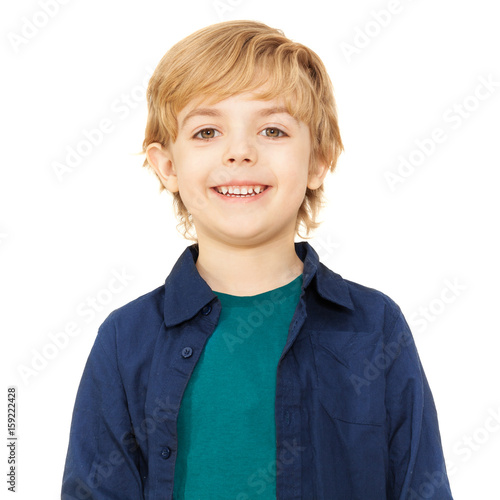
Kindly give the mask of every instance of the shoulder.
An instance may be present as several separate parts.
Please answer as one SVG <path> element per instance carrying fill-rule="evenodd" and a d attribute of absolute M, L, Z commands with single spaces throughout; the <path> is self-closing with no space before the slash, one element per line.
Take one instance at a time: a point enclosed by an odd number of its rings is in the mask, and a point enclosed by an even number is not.
<path fill-rule="evenodd" d="M 321 281 L 320 288 L 327 289 L 332 297 L 349 296 L 351 305 L 353 309 L 362 310 L 366 309 L 386 312 L 390 314 L 399 314 L 400 310 L 399 306 L 392 298 L 382 291 L 345 278 L 340 274 L 332 270 L 320 261 L 318 264 L 318 276 Z"/>
<path fill-rule="evenodd" d="M 381 290 L 347 279 L 320 263 L 319 268 L 319 278 L 322 284 L 319 288 L 323 290 L 321 294 L 332 302 L 344 306 L 339 311 L 338 307 L 334 307 L 336 318 L 340 314 L 346 327 L 350 326 L 356 331 L 376 331 L 390 333 L 398 321 L 404 321 L 401 309 L 395 300 Z"/>
<path fill-rule="evenodd" d="M 355 308 L 360 309 L 364 309 L 375 310 L 394 315 L 400 313 L 400 306 L 389 296 L 380 290 L 349 280 L 342 278 L 348 288 L 350 296 Z"/>
<path fill-rule="evenodd" d="M 127 351 L 132 352 L 156 341 L 157 333 L 163 322 L 165 286 L 163 285 L 142 295 L 111 312 L 99 327 L 97 339 L 106 350 L 120 351 L 125 345 Z"/>
<path fill-rule="evenodd" d="M 345 278 L 328 269 L 329 278 L 324 280 L 327 286 L 338 291 L 330 295 L 331 300 L 310 301 L 315 308 L 308 317 L 310 328 L 312 345 L 318 359 L 329 360 L 332 355 L 339 363 L 358 376 L 364 375 L 367 365 L 372 365 L 382 358 L 391 363 L 398 358 L 407 370 L 417 369 L 414 341 L 409 327 L 400 307 L 392 298 L 382 291 Z M 338 296 L 342 297 L 344 302 L 342 308 L 334 299 Z M 407 347 L 405 356 L 400 356 L 402 349 Z M 323 356 L 324 351 L 329 355 Z M 324 293 L 323 299 L 328 295 Z M 338 290 L 343 290 L 341 295 Z M 349 296 L 349 301 L 344 299 Z"/>
<path fill-rule="evenodd" d="M 117 324 L 134 326 L 138 323 L 144 324 L 163 316 L 165 289 L 165 285 L 162 285 L 147 293 L 142 295 L 122 306 L 112 311 L 108 317 L 113 319 Z"/>

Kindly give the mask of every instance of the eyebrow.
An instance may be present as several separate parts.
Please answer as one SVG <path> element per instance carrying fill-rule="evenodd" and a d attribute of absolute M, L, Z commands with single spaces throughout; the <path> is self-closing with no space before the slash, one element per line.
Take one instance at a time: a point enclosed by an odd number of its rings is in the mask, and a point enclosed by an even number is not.
<path fill-rule="evenodd" d="M 291 115 L 286 107 L 282 106 L 279 107 L 265 108 L 258 113 L 259 116 L 264 117 L 265 117 L 276 114 L 286 114 L 298 125 L 299 123 L 297 119 L 292 115 Z"/>
<path fill-rule="evenodd" d="M 211 108 L 195 108 L 188 113 L 181 122 L 180 129 L 183 129 L 189 120 L 196 116 L 222 117 L 222 113 L 215 109 Z M 261 117 L 265 117 L 276 114 L 288 114 L 297 124 L 298 122 L 296 118 L 289 114 L 288 109 L 282 106 L 278 107 L 264 108 L 256 114 Z"/>
<path fill-rule="evenodd" d="M 184 128 L 184 127 L 189 120 L 196 116 L 202 116 L 219 117 L 223 115 L 218 111 L 214 109 L 210 108 L 196 108 L 192 110 L 191 110 L 182 121 L 180 127 L 180 129 Z"/>

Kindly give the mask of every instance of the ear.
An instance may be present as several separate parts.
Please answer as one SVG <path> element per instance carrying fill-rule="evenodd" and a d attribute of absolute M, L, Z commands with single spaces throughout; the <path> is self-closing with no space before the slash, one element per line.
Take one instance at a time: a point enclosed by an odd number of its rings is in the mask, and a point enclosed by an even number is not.
<path fill-rule="evenodd" d="M 171 155 L 167 148 L 163 147 L 160 143 L 150 143 L 146 150 L 146 155 L 148 162 L 152 167 L 158 176 L 164 187 L 171 192 L 174 193 L 179 191 L 178 185 L 178 181 L 175 168 L 173 164 Z"/>
<path fill-rule="evenodd" d="M 329 169 L 327 165 L 319 162 L 316 166 L 315 172 L 309 174 L 308 179 L 307 187 L 312 190 L 318 189 L 322 184 L 327 173 Z"/>

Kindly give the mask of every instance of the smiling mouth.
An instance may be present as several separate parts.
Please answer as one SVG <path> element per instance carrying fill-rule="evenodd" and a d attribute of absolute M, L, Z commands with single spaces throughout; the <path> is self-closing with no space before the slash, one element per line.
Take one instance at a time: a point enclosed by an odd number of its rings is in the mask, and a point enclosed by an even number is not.
<path fill-rule="evenodd" d="M 234 188 L 231 187 L 227 188 L 220 188 L 216 187 L 212 188 L 216 193 L 229 198 L 249 198 L 257 196 L 261 194 L 267 190 L 271 186 L 265 186 L 251 187 L 243 186 Z"/>

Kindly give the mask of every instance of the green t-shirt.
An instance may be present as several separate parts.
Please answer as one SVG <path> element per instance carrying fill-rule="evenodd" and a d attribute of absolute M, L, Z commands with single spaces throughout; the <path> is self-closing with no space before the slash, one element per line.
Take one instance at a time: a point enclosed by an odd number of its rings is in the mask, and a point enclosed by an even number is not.
<path fill-rule="evenodd" d="M 214 499 L 244 500 L 252 498 L 276 499 L 276 453 L 275 398 L 277 365 L 287 339 L 289 327 L 301 294 L 302 274 L 295 280 L 277 289 L 253 296 L 238 296 L 215 292 L 222 304 L 221 314 L 216 329 L 208 340 L 190 379 L 183 397 L 177 423 L 178 445 L 174 485 L 174 499 Z"/>

